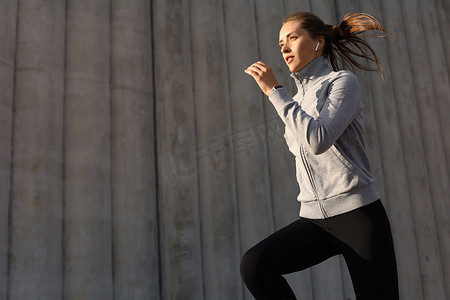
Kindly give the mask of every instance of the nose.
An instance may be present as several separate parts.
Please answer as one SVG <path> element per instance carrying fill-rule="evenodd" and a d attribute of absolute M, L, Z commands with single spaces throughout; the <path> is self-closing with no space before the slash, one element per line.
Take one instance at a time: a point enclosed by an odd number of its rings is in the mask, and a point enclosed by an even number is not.
<path fill-rule="evenodd" d="M 289 53 L 291 51 L 289 47 L 285 44 L 280 48 L 282 49 L 280 49 L 282 53 Z"/>

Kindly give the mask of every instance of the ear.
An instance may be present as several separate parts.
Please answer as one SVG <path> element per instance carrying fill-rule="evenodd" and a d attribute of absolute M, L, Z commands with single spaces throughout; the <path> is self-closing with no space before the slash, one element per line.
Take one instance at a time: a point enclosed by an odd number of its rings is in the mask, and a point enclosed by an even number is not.
<path fill-rule="evenodd" d="M 316 41 L 316 45 L 314 50 L 317 51 L 321 50 L 323 47 L 325 43 L 325 40 L 323 36 L 319 36 Z"/>

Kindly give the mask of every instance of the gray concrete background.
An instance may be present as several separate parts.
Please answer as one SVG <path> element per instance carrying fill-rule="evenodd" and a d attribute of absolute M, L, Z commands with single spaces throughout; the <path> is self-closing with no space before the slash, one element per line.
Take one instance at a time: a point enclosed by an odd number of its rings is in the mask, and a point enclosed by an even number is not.
<path fill-rule="evenodd" d="M 370 39 L 386 70 L 383 81 L 377 73 L 356 72 L 362 84 L 366 112 L 365 127 L 368 150 L 379 190 L 391 220 L 399 268 L 401 299 L 450 299 L 450 130 L 449 39 L 448 0 L 213 0 L 0 0 L 0 299 L 92 299 L 219 300 L 252 299 L 242 284 L 239 273 L 240 258 L 247 249 L 264 237 L 297 218 L 299 208 L 293 160 L 283 140 L 283 126 L 271 105 L 243 70 L 259 58 L 272 66 L 280 82 L 294 93 L 294 86 L 280 55 L 277 39 L 281 21 L 285 15 L 298 10 L 312 11 L 328 23 L 335 23 L 348 12 L 365 12 L 377 16 L 395 36 L 384 39 Z M 355 299 L 349 275 L 343 259 L 336 257 L 312 268 L 287 277 L 299 299 L 332 300 Z"/>

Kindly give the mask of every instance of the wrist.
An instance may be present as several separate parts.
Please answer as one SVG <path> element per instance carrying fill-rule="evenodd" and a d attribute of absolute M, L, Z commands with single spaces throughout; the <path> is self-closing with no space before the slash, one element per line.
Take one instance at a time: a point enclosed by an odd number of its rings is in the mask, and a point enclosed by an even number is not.
<path fill-rule="evenodd" d="M 278 89 L 283 88 L 283 86 L 278 84 L 277 84 L 275 85 L 274 85 L 270 91 L 269 91 L 267 95 L 268 95 L 272 92 Z"/>

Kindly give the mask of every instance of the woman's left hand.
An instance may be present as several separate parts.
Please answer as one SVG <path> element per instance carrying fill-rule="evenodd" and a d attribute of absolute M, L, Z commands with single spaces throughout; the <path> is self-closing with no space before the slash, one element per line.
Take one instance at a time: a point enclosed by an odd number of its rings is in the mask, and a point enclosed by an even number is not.
<path fill-rule="evenodd" d="M 262 62 L 258 61 L 249 66 L 244 72 L 249 75 L 253 77 L 259 86 L 262 91 L 268 96 L 274 86 L 278 85 L 278 82 L 272 70 L 269 66 Z"/>

